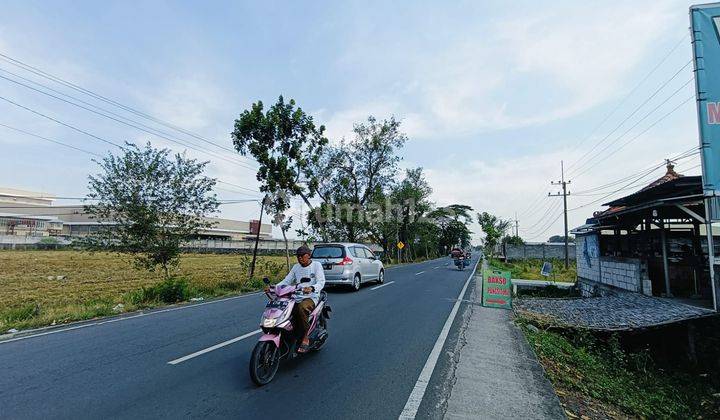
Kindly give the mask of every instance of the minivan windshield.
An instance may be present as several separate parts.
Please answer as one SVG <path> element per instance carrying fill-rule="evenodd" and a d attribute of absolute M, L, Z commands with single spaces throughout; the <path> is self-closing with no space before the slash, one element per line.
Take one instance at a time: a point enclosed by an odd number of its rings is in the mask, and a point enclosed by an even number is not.
<path fill-rule="evenodd" d="M 326 246 L 318 247 L 316 246 L 313 250 L 312 254 L 312 258 L 344 258 L 344 248 L 340 246 Z"/>

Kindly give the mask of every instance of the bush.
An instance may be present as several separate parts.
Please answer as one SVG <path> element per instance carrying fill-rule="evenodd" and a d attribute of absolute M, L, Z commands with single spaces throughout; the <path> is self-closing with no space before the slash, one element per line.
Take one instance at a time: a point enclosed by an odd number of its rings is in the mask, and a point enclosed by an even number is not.
<path fill-rule="evenodd" d="M 0 317 L 5 325 L 27 320 L 35 316 L 39 313 L 39 307 L 35 304 L 29 304 L 17 307 L 12 307 L 5 310 L 0 314 Z"/>
<path fill-rule="evenodd" d="M 584 399 L 590 399 L 612 404 L 620 409 L 627 415 L 645 418 L 718 418 L 712 403 L 714 390 L 708 380 L 686 371 L 669 366 L 658 366 L 647 351 L 629 352 L 623 349 L 617 334 L 601 339 L 586 331 L 563 330 L 559 331 L 540 330 L 536 331 L 526 328 L 528 321 L 520 316 L 517 320 L 530 344 L 543 365 L 554 386 L 561 396 L 578 392 Z"/>
<path fill-rule="evenodd" d="M 171 304 L 187 300 L 191 298 L 193 294 L 191 288 L 186 279 L 169 278 L 155 285 L 148 287 L 144 287 L 136 291 L 127 294 L 126 299 L 131 303 L 137 305 L 142 305 L 155 302 L 159 302 Z"/>

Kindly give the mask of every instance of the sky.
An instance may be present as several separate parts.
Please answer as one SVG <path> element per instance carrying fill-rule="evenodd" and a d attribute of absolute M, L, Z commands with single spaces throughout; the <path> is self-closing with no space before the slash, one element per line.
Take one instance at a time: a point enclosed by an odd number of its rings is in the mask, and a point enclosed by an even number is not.
<path fill-rule="evenodd" d="M 399 119 L 409 140 L 401 151 L 401 169 L 422 167 L 433 190 L 432 200 L 437 206 L 460 203 L 510 219 L 517 218 L 522 238 L 538 242 L 563 232 L 560 198 L 546 196 L 559 190 L 549 182 L 560 180 L 562 160 L 571 194 L 568 198 L 570 228 L 580 225 L 607 201 L 638 189 L 664 174 L 663 161 L 698 146 L 687 1 L 546 1 L 384 2 L 380 1 L 152 2 L 91 1 L 59 2 L 0 0 L 0 53 L 90 91 L 197 135 L 190 137 L 43 78 L 0 58 L 0 123 L 83 149 L 79 151 L 0 126 L 0 186 L 47 192 L 60 197 L 81 197 L 87 195 L 87 177 L 99 169 L 88 152 L 102 155 L 118 149 L 99 140 L 148 142 L 209 161 L 208 174 L 233 185 L 219 183 L 217 193 L 222 200 L 241 200 L 256 197 L 255 163 L 230 151 L 234 118 L 258 100 L 271 104 L 280 95 L 294 100 L 320 124 L 324 124 L 332 142 L 352 135 L 352 125 L 370 116 Z M 6 77 L 44 91 L 48 87 L 163 131 L 156 136 L 47 96 L 2 78 Z M 222 205 L 222 217 L 246 220 L 259 216 L 257 202 Z M 699 175 L 697 154 L 676 161 L 678 173 Z M 195 143 L 194 149 L 214 151 L 209 155 L 172 142 L 167 138 Z M 304 210 L 297 201 L 290 212 L 296 217 Z M 67 124 L 63 125 L 26 110 L 25 107 Z M 479 226 L 472 226 L 475 241 L 482 236 Z"/>

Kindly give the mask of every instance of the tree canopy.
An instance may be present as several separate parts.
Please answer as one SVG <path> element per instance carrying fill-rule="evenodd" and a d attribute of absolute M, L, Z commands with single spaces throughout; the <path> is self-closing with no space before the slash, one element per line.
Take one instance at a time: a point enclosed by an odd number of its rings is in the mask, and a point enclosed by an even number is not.
<path fill-rule="evenodd" d="M 89 198 L 98 202 L 85 206 L 85 211 L 94 218 L 107 224 L 83 243 L 90 250 L 107 250 L 134 255 L 135 264 L 152 271 L 160 264 L 167 279 L 169 267 L 178 264 L 181 244 L 197 236 L 200 230 L 209 228 L 214 224 L 204 217 L 216 212 L 219 204 L 212 190 L 217 180 L 202 175 L 208 162 L 199 162 L 179 154 L 171 156 L 168 149 L 154 149 L 149 142 L 144 148 L 128 143 L 119 155 L 109 155 L 98 162 L 101 172 L 89 177 Z"/>

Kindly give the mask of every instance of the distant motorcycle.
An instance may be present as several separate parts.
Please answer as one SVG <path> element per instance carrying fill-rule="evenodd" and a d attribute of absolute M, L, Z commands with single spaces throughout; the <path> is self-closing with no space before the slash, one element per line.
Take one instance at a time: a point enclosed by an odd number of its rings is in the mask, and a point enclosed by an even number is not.
<path fill-rule="evenodd" d="M 294 358 L 301 354 L 297 352 L 299 341 L 294 335 L 291 316 L 295 301 L 295 295 L 302 292 L 303 283 L 310 282 L 310 278 L 304 278 L 300 284 L 296 285 L 273 287 L 266 294 L 270 300 L 267 304 L 261 320 L 261 327 L 264 334 L 260 338 L 251 355 L 249 367 L 251 379 L 259 386 L 267 385 L 274 377 L 277 371 L 281 360 Z M 325 291 L 321 291 L 318 303 L 310 316 L 310 327 L 308 333 L 308 337 L 310 341 L 310 350 L 317 351 L 323 347 L 328 337 L 327 322 L 331 309 L 327 302 L 327 296 Z M 265 277 L 264 283 L 269 285 L 269 280 Z"/>
<path fill-rule="evenodd" d="M 466 264 L 464 256 L 460 256 L 454 259 L 455 266 L 461 271 L 464 270 L 464 269 L 467 264 Z"/>

